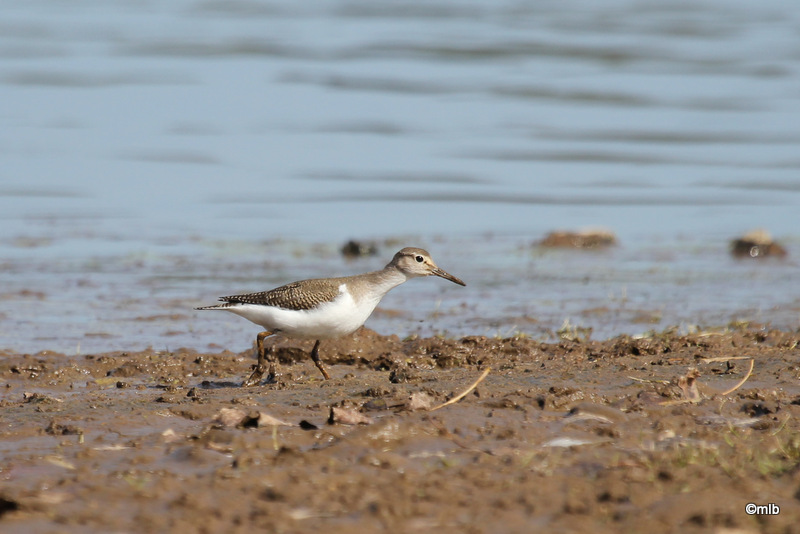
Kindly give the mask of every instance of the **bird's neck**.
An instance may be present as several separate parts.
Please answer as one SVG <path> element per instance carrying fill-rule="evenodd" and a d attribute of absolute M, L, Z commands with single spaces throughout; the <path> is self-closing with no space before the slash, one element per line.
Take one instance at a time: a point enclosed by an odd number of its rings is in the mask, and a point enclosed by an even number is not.
<path fill-rule="evenodd" d="M 355 301 L 359 302 L 365 299 L 372 300 L 377 304 L 385 294 L 395 287 L 408 280 L 408 276 L 391 264 L 381 270 L 367 273 L 358 278 L 358 283 L 350 284 L 348 288 Z"/>

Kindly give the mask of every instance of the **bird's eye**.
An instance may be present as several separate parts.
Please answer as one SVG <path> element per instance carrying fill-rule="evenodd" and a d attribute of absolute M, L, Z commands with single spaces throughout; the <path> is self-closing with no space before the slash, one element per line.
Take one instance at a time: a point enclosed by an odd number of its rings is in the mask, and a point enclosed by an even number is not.
<path fill-rule="evenodd" d="M 417 255 L 416 257 L 415 255 L 415 259 L 418 263 L 422 263 L 424 260 L 423 256 L 419 255 Z"/>

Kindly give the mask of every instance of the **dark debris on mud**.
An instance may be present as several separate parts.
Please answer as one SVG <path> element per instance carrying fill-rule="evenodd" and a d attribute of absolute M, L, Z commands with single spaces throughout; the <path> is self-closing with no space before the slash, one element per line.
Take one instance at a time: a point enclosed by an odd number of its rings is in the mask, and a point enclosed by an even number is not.
<path fill-rule="evenodd" d="M 475 532 L 581 531 L 602 532 L 800 532 L 800 334 L 767 330 L 708 332 L 683 335 L 668 332 L 643 338 L 621 337 L 605 341 L 566 340 L 553 344 L 526 338 L 399 339 L 363 329 L 352 336 L 323 343 L 320 352 L 333 378 L 324 382 L 308 357 L 309 343 L 269 339 L 280 366 L 276 381 L 247 389 L 239 386 L 254 362 L 253 352 L 209 354 L 188 350 L 69 356 L 51 353 L 0 355 L 3 461 L 0 470 L 0 530 L 36 532 L 297 532 L 452 531 Z M 747 515 L 747 503 L 778 505 L 779 515 Z M 436 411 L 431 410 L 465 393 L 463 398 Z"/>

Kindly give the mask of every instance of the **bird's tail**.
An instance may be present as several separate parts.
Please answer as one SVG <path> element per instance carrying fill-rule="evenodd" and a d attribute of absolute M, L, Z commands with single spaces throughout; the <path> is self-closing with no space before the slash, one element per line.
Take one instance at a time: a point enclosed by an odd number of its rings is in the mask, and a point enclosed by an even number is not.
<path fill-rule="evenodd" d="M 196 310 L 222 310 L 230 308 L 236 304 L 234 303 L 227 302 L 214 305 L 193 308 Z"/>

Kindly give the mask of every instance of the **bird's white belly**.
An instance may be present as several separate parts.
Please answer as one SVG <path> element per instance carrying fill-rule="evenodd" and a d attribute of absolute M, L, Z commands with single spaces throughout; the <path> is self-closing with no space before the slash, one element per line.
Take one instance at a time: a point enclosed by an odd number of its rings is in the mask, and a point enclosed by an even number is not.
<path fill-rule="evenodd" d="M 297 338 L 320 339 L 342 336 L 353 332 L 363 325 L 378 303 L 367 299 L 358 304 L 346 291 L 342 291 L 335 300 L 309 310 L 292 310 L 275 307 L 251 304 L 240 304 L 223 309 L 241 316 L 271 331 L 280 332 L 288 336 Z"/>

